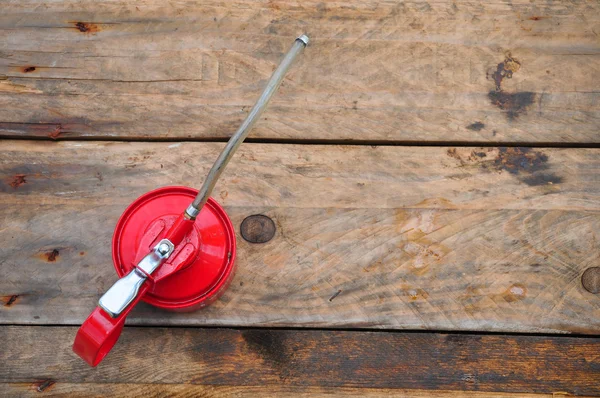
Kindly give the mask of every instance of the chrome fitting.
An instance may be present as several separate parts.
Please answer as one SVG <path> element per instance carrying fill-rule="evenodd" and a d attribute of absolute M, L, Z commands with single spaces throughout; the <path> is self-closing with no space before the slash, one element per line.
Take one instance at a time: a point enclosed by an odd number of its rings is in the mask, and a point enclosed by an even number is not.
<path fill-rule="evenodd" d="M 305 46 L 308 45 L 309 41 L 309 37 L 304 34 L 300 36 L 295 40 L 298 40 L 304 43 Z"/>
<path fill-rule="evenodd" d="M 200 212 L 197 208 L 192 205 L 194 204 L 190 204 L 187 209 L 186 208 L 185 214 L 188 218 L 194 220 Z"/>

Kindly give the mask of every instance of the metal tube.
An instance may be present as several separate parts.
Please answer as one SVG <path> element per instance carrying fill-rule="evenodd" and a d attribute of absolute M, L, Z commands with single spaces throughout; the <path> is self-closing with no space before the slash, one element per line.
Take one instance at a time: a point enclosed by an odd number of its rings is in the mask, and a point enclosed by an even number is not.
<path fill-rule="evenodd" d="M 252 128 L 267 106 L 269 101 L 279 87 L 284 77 L 296 58 L 308 44 L 309 39 L 306 35 L 302 35 L 295 40 L 291 48 L 272 75 L 267 85 L 261 95 L 244 121 L 238 129 L 230 139 L 210 170 L 208 175 L 197 196 L 192 203 L 186 210 L 186 217 L 194 220 L 207 201 L 218 179 L 237 149 L 247 136 Z"/>

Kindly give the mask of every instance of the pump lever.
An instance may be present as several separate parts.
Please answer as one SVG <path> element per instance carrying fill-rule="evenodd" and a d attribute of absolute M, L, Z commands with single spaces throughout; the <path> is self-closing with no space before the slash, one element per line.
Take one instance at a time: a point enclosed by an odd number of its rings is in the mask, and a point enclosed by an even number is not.
<path fill-rule="evenodd" d="M 142 285 L 146 280 L 148 275 L 152 274 L 159 266 L 165 262 L 174 250 L 174 245 L 167 239 L 163 239 L 155 246 L 153 250 L 144 257 L 131 272 L 116 282 L 99 300 L 98 305 L 109 315 L 113 318 L 117 318 L 134 300 L 138 294 Z"/>

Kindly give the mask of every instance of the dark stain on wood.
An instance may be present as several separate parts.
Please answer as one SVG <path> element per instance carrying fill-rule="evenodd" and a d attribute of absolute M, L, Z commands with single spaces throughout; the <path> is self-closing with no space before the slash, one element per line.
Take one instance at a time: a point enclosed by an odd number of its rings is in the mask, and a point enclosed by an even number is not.
<path fill-rule="evenodd" d="M 467 126 L 465 127 L 469 130 L 476 131 L 481 131 L 484 127 L 485 129 L 485 124 L 481 122 L 478 121 Z"/>
<path fill-rule="evenodd" d="M 25 66 L 22 68 L 22 72 L 24 73 L 28 73 L 32 72 L 36 70 L 36 67 L 34 66 Z"/>
<path fill-rule="evenodd" d="M 596 294 L 600 293 L 600 267 L 591 267 L 586 270 L 583 274 L 581 279 L 582 285 L 584 289 L 591 293 Z"/>
<path fill-rule="evenodd" d="M 530 186 L 539 186 L 551 184 L 559 184 L 563 182 L 563 178 L 551 172 L 545 171 L 549 168 L 547 164 L 548 160 L 548 156 L 541 151 L 523 147 L 501 147 L 495 160 L 493 160 L 493 164 L 485 163 L 482 167 L 489 167 L 498 171 L 506 171 L 513 175 L 518 176 L 521 181 Z"/>
<path fill-rule="evenodd" d="M 499 63 L 491 76 L 495 84 L 495 90 L 491 90 L 487 95 L 491 103 L 506 112 L 507 118 L 511 121 L 516 119 L 527 110 L 529 106 L 533 104 L 537 95 L 532 92 L 526 92 L 508 93 L 503 91 L 502 86 L 502 80 L 511 78 L 521 67 L 521 62 L 508 53 L 504 61 Z"/>
<path fill-rule="evenodd" d="M 46 379 L 36 383 L 34 383 L 34 389 L 38 392 L 47 392 L 51 390 L 56 383 L 56 381 L 50 379 Z"/>
<path fill-rule="evenodd" d="M 73 22 L 73 23 L 75 27 L 79 32 L 86 33 L 95 33 L 100 31 L 101 30 L 99 26 L 99 25 L 93 23 L 87 22 Z"/>
<path fill-rule="evenodd" d="M 529 20 L 533 21 L 537 21 L 549 18 L 550 17 L 538 16 L 532 16 L 528 18 Z"/>
<path fill-rule="evenodd" d="M 472 161 L 474 160 L 481 159 L 487 157 L 487 154 L 485 153 L 486 152 L 473 150 L 467 159 Z"/>
<path fill-rule="evenodd" d="M 531 148 L 521 147 L 501 147 L 497 157 L 494 161 L 494 165 L 497 170 L 504 170 L 514 175 L 519 175 L 521 181 L 531 186 L 537 186 L 551 184 L 558 184 L 563 182 L 563 178 L 550 172 L 544 172 L 548 167 L 548 156 L 542 152 Z"/>
<path fill-rule="evenodd" d="M 16 189 L 27 182 L 25 177 L 27 176 L 24 174 L 15 174 L 12 180 L 9 184 L 12 188 Z"/>
<path fill-rule="evenodd" d="M 548 161 L 548 157 L 542 152 L 525 147 L 501 147 L 497 157 L 494 162 L 498 170 L 505 170 L 512 174 L 518 174 L 522 172 L 535 172 L 547 168 L 546 163 Z"/>
<path fill-rule="evenodd" d="M 295 352 L 289 348 L 291 343 L 287 338 L 286 332 L 280 333 L 273 333 L 268 330 L 246 330 L 242 332 L 242 337 L 248 348 L 253 352 L 259 355 L 263 360 L 267 364 L 274 370 L 278 372 L 278 377 L 282 380 L 288 379 L 292 374 L 292 370 L 290 366 L 295 356 Z"/>
<path fill-rule="evenodd" d="M 456 148 L 448 148 L 446 155 L 460 162 L 459 167 L 478 167 L 484 170 L 491 171 L 501 172 L 505 171 L 518 177 L 520 181 L 530 186 L 541 186 L 546 185 L 559 184 L 564 181 L 563 177 L 559 176 L 554 173 L 549 171 L 548 156 L 542 151 L 527 147 L 500 147 L 495 158 L 489 159 L 487 153 L 482 150 L 472 150 L 468 156 L 464 155 L 462 156 Z"/>
<path fill-rule="evenodd" d="M 444 343 L 448 348 L 453 349 L 461 347 L 467 347 L 476 345 L 481 343 L 482 339 L 482 335 L 468 335 L 450 334 L 445 335 Z M 477 289 L 471 286 L 467 289 L 471 289 L 474 293 Z"/>
<path fill-rule="evenodd" d="M 4 307 L 11 307 L 19 300 L 20 296 L 21 295 L 16 294 L 15 295 L 11 295 L 5 296 L 2 297 L 2 301 L 4 302 Z"/>
<path fill-rule="evenodd" d="M 508 78 L 512 78 L 513 73 L 517 72 L 521 68 L 521 63 L 517 59 L 512 57 L 510 53 L 508 53 L 504 61 L 497 64 L 496 70 L 491 74 L 492 79 L 494 80 L 497 92 L 502 90 L 502 83 L 503 79 Z"/>
<path fill-rule="evenodd" d="M 533 104 L 535 100 L 536 94 L 532 92 L 507 93 L 502 91 L 492 90 L 487 94 L 492 104 L 505 111 L 509 120 L 514 120 L 517 118 L 527 110 L 529 106 Z"/>
<path fill-rule="evenodd" d="M 563 182 L 563 178 L 552 173 L 537 173 L 530 176 L 520 178 L 523 182 L 530 186 L 538 186 L 559 184 Z"/>
<path fill-rule="evenodd" d="M 265 359 L 278 364 L 285 363 L 287 359 L 285 344 L 285 338 L 283 334 L 272 333 L 267 330 L 246 330 L 242 332 L 242 337 L 250 350 L 259 354 Z"/>
<path fill-rule="evenodd" d="M 60 254 L 58 249 L 53 249 L 52 251 L 45 253 L 45 256 L 48 262 L 54 262 L 58 259 L 59 255 Z"/>
<path fill-rule="evenodd" d="M 264 215 L 252 215 L 245 218 L 241 223 L 240 230 L 242 237 L 247 241 L 253 243 L 265 243 L 271 240 L 275 234 L 276 230 L 275 224 L 272 219 Z"/>
<path fill-rule="evenodd" d="M 461 157 L 458 153 L 456 149 L 457 148 L 449 148 L 446 153 L 447 153 L 448 156 L 460 161 L 462 164 L 463 162 Z"/>

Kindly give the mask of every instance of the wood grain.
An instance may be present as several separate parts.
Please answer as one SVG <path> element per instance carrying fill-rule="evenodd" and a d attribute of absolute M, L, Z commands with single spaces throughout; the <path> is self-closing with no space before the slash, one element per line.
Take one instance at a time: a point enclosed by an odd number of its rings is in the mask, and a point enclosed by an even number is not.
<path fill-rule="evenodd" d="M 243 145 L 216 188 L 214 196 L 226 207 L 238 234 L 238 270 L 230 288 L 218 302 L 202 311 L 186 314 L 167 313 L 142 304 L 128 318 L 129 324 L 158 325 L 306 326 L 598 334 L 600 330 L 600 296 L 587 292 L 581 285 L 581 274 L 598 263 L 600 160 L 597 149 L 387 147 L 250 144 Z M 0 323 L 79 325 L 95 306 L 98 298 L 117 279 L 110 258 L 110 241 L 117 219 L 128 204 L 141 194 L 164 184 L 198 186 L 223 144 L 1 141 L 0 146 L 0 239 L 3 243 L 0 273 Z M 239 224 L 251 214 L 264 214 L 276 221 L 276 236 L 266 244 L 251 244 L 239 237 Z"/>
<path fill-rule="evenodd" d="M 109 384 L 102 387 L 107 392 L 121 384 L 158 384 L 157 389 L 146 387 L 145 391 L 177 390 L 194 392 L 191 387 L 164 384 L 188 384 L 216 395 L 221 387 L 234 386 L 234 391 L 245 385 L 253 388 L 248 392 L 277 387 L 285 392 L 311 392 L 311 386 L 330 390 L 344 387 L 357 395 L 360 388 L 387 389 L 454 390 L 514 393 L 547 393 L 560 392 L 579 395 L 600 395 L 597 378 L 600 367 L 600 338 L 457 335 L 410 333 L 275 330 L 190 329 L 184 328 L 147 328 L 127 327 L 116 347 L 96 369 L 88 368 L 70 349 L 76 327 L 0 327 L 0 339 L 5 343 L 0 355 L 0 383 L 21 383 L 10 387 L 24 391 L 41 388 L 49 393 L 72 388 L 77 392 L 98 384 Z M 457 396 L 440 392 L 437 396 Z"/>
<path fill-rule="evenodd" d="M 4 4 L 0 22 L 0 136 L 53 138 L 96 137 L 127 139 L 222 139 L 229 136 L 247 113 L 273 69 L 295 36 L 306 31 L 312 38 L 311 45 L 284 82 L 280 92 L 251 137 L 262 139 L 411 142 L 599 143 L 600 6 L 598 2 L 581 0 L 564 3 L 542 0 L 502 2 L 472 1 L 357 2 L 215 0 L 197 3 L 150 0 L 140 2 L 67 0 L 50 2 L 23 1 Z"/>
<path fill-rule="evenodd" d="M 46 396 L 61 397 L 101 397 L 112 396 L 125 398 L 142 397 L 163 397 L 167 396 L 171 398 L 192 397 L 222 397 L 226 398 L 261 397 L 301 398 L 312 397 L 356 397 L 375 398 L 384 397 L 407 398 L 562 398 L 571 396 L 565 392 L 541 393 L 530 394 L 525 393 L 451 391 L 391 389 L 326 387 L 287 386 L 283 385 L 265 386 L 223 386 L 180 384 L 145 384 L 123 383 L 57 383 L 47 380 L 30 383 L 0 383 L 0 393 L 13 397 L 38 397 L 42 391 Z"/>

